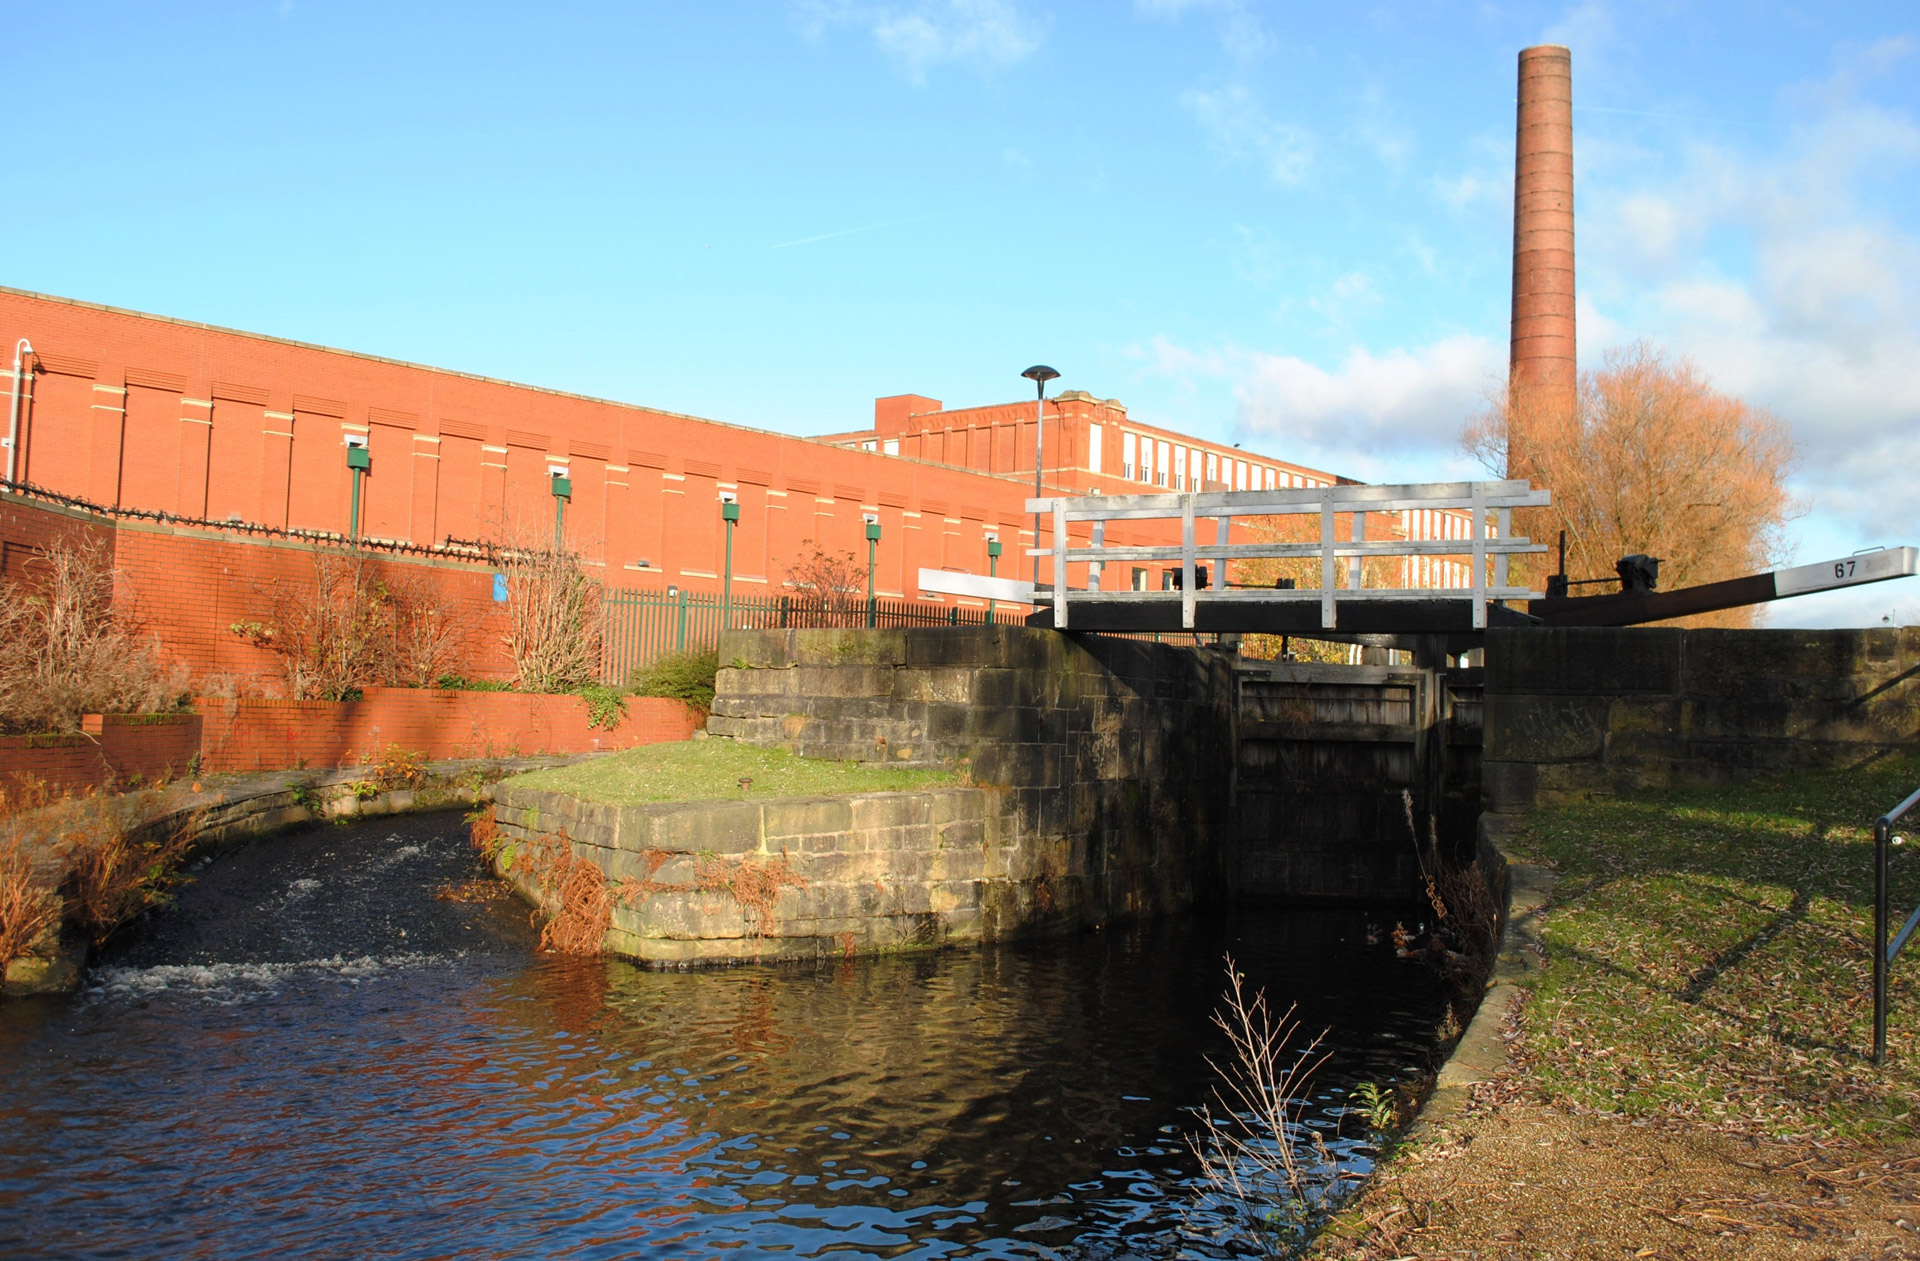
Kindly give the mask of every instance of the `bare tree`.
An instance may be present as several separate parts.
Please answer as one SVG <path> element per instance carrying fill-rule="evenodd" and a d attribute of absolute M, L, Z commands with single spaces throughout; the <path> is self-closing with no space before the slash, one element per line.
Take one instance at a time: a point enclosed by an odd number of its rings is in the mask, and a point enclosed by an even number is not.
<path fill-rule="evenodd" d="M 602 655 L 601 584 L 585 574 L 575 554 L 558 549 L 515 548 L 501 552 L 500 561 L 506 580 L 507 629 L 504 640 L 515 662 L 517 687 L 532 692 L 563 692 L 594 683 L 598 679 Z"/>
<path fill-rule="evenodd" d="M 865 567 L 852 552 L 828 552 L 809 539 L 802 542 L 803 547 L 809 549 L 788 565 L 784 585 L 803 596 L 822 612 L 830 614 L 847 614 L 864 607 L 867 577 Z"/>
<path fill-rule="evenodd" d="M 279 656 L 290 699 L 340 700 L 368 686 L 386 682 L 393 668 L 396 601 L 374 561 L 366 552 L 356 548 L 348 551 L 315 550 L 312 554 L 312 582 L 277 581 L 266 591 L 267 620 L 236 622 L 228 627 L 234 634 Z"/>
<path fill-rule="evenodd" d="M 1784 483 L 1795 454 L 1788 428 L 1771 413 L 1715 391 L 1689 359 L 1671 359 L 1652 344 L 1641 342 L 1608 354 L 1600 368 L 1582 374 L 1576 413 L 1567 418 L 1499 397 L 1464 430 L 1462 444 L 1492 471 L 1510 469 L 1553 492 L 1552 507 L 1516 512 L 1515 531 L 1551 545 L 1566 530 L 1568 574 L 1576 578 L 1607 577 L 1619 557 L 1640 552 L 1660 557 L 1662 589 L 1727 579 L 1764 569 L 1782 559 L 1782 528 L 1796 510 Z M 1695 625 L 1750 625 L 1751 609 L 1738 609 L 1684 620 Z M 1516 573 L 1539 585 L 1553 562 L 1552 557 L 1515 559 Z"/>
<path fill-rule="evenodd" d="M 145 712 L 162 709 L 185 688 L 185 672 L 162 663 L 158 642 L 115 605 L 116 571 L 105 544 L 95 537 L 56 538 L 43 553 L 27 561 L 25 580 L 0 582 L 0 640 L 9 646 L 0 656 L 0 731 L 78 731 L 82 714 Z"/>

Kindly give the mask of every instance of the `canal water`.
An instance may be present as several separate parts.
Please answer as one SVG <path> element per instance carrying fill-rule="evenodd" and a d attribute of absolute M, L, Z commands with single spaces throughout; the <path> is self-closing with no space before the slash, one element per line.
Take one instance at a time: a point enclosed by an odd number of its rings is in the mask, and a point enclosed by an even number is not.
<path fill-rule="evenodd" d="M 1225 1042 L 1208 1020 L 1224 988 L 1223 955 L 1314 1030 L 1329 1026 L 1334 1054 L 1315 1077 L 1306 1114 L 1345 1173 L 1365 1174 L 1374 1152 L 1347 1096 L 1359 1082 L 1399 1079 L 1426 1066 L 1445 999 L 1429 970 L 1366 941 L 1366 912 L 1240 911 L 1015 946 L 798 967 L 668 973 L 536 954 L 525 908 L 478 878 L 457 815 L 433 815 L 277 836 L 204 861 L 174 907 L 137 926 L 73 997 L 0 1003 L 0 1256 L 334 1257 L 921 1256 L 1218 1256 L 1232 1253 L 1196 1206 L 1195 1162 L 1185 1147 Z"/>

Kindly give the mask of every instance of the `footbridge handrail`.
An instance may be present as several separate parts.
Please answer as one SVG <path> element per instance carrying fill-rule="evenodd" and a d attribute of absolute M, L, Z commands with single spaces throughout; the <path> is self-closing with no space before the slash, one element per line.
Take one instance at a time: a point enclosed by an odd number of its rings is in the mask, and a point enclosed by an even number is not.
<path fill-rule="evenodd" d="M 1920 790 L 1916 790 L 1901 803 L 1874 822 L 1875 863 L 1873 991 L 1874 1013 L 1874 1063 L 1885 1064 L 1889 993 L 1889 974 L 1892 964 L 1911 939 L 1920 923 L 1920 907 L 1916 907 L 1892 941 L 1888 942 L 1890 888 L 1889 883 L 1890 854 L 1893 846 L 1904 842 L 1904 838 L 1892 836 L 1892 827 L 1906 814 L 1920 804 Z"/>
<path fill-rule="evenodd" d="M 1180 560 L 1182 628 L 1193 629 L 1199 601 L 1319 601 L 1323 628 L 1335 628 L 1339 602 L 1358 600 L 1431 600 L 1437 596 L 1472 600 L 1474 628 L 1486 628 L 1488 601 L 1540 599 L 1543 593 L 1508 584 L 1507 557 L 1546 552 L 1546 546 L 1511 534 L 1513 508 L 1549 506 L 1550 493 L 1514 479 L 1386 485 L 1339 485 L 1309 488 L 1029 498 L 1026 510 L 1053 518 L 1053 545 L 1026 549 L 1029 556 L 1050 556 L 1055 564 L 1052 594 L 1054 626 L 1068 628 L 1070 605 L 1077 600 L 1120 598 L 1099 588 L 1101 568 L 1107 563 L 1136 560 Z M 1198 560 L 1316 557 L 1321 559 L 1320 587 L 1297 590 L 1258 589 L 1199 591 L 1195 573 Z M 1471 585 L 1460 588 L 1363 588 L 1360 568 L 1365 557 L 1471 556 Z M 1366 539 L 1365 517 L 1369 512 L 1398 512 L 1422 509 L 1466 511 L 1470 525 L 1466 539 Z M 1232 518 L 1318 514 L 1319 541 L 1229 543 Z M 1180 518 L 1180 545 L 1106 546 L 1104 533 L 1107 522 Z M 1064 579 L 1070 562 L 1090 564 L 1087 592 L 1070 592 Z M 1074 546 L 1069 536 L 1069 522 L 1093 522 L 1091 546 Z M 1216 541 L 1204 544 L 1196 540 L 1196 523 L 1204 517 L 1216 519 Z M 1336 539 L 1336 516 L 1352 514 L 1351 538 Z M 1339 560 L 1346 559 L 1346 587 L 1339 586 Z M 1154 593 L 1127 593 L 1131 599 L 1155 599 Z"/>

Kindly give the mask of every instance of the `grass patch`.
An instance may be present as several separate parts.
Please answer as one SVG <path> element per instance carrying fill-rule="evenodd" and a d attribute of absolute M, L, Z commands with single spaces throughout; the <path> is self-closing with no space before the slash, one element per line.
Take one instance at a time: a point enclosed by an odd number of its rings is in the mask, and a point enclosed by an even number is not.
<path fill-rule="evenodd" d="M 958 779 L 952 772 L 803 758 L 722 738 L 646 745 L 569 766 L 532 771 L 503 781 L 505 786 L 561 792 L 590 801 L 619 805 L 663 802 L 902 791 L 953 783 Z"/>
<path fill-rule="evenodd" d="M 1776 1136 L 1909 1138 L 1920 1132 L 1913 1110 L 1920 1092 L 1920 956 L 1909 952 L 1894 967 L 1887 1068 L 1871 1064 L 1872 821 L 1920 783 L 1920 760 L 1904 759 L 1861 770 L 1803 774 L 1745 785 L 1596 801 L 1537 811 L 1524 822 L 1511 847 L 1562 873 L 1543 932 L 1549 958 L 1524 1018 L 1529 1068 L 1550 1097 L 1597 1112 L 1679 1118 L 1743 1132 Z M 1920 899 L 1920 846 L 1895 849 L 1892 906 L 1902 918 Z"/>

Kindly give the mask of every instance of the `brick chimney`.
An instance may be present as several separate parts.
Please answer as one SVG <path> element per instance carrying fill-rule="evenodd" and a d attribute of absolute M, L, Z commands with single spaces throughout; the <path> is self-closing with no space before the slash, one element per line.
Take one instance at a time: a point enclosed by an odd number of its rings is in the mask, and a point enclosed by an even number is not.
<path fill-rule="evenodd" d="M 1519 53 L 1511 328 L 1509 477 L 1525 477 L 1528 472 L 1524 443 L 1526 426 L 1572 418 L 1577 395 L 1574 227 L 1570 49 L 1556 44 L 1526 48 Z"/>

